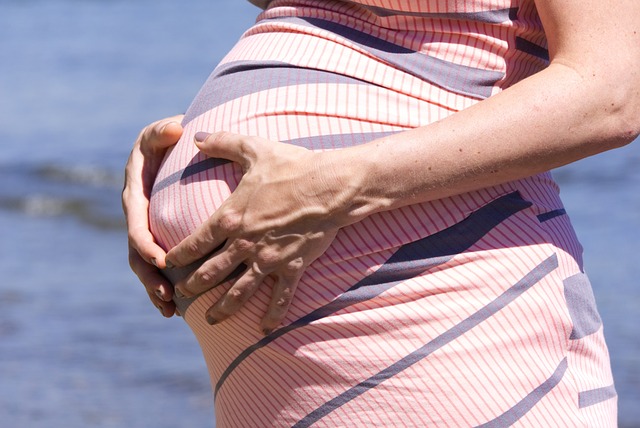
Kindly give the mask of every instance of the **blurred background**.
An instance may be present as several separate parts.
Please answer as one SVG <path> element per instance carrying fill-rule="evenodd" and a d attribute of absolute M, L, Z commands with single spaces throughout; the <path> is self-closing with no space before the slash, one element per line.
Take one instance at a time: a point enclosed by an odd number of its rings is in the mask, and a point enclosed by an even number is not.
<path fill-rule="evenodd" d="M 146 294 L 128 267 L 125 230 L 120 207 L 123 168 L 136 135 L 146 123 L 187 110 L 190 101 L 219 60 L 254 19 L 259 9 L 241 0 L 0 0 L 0 305 L 0 417 L 4 427 L 211 427 L 213 414 L 208 376 L 195 339 L 180 319 L 163 320 L 148 300 Z M 584 246 L 587 266 L 605 325 L 620 402 L 620 427 L 640 427 L 640 259 L 637 248 L 640 233 L 640 148 L 640 142 L 555 171 L 567 208 Z"/>

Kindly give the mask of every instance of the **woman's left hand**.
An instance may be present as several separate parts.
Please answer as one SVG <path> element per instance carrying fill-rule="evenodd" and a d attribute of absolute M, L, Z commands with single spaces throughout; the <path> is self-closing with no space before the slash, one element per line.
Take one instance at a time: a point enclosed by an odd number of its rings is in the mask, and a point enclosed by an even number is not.
<path fill-rule="evenodd" d="M 215 213 L 192 234 L 171 250 L 166 256 L 167 266 L 183 267 L 210 254 L 209 258 L 194 272 L 176 285 L 176 294 L 190 297 L 217 286 L 242 263 L 247 269 L 235 279 L 227 292 L 207 313 L 207 321 L 211 324 L 221 322 L 239 310 L 269 275 L 275 279 L 269 306 L 261 325 L 261 330 L 267 334 L 278 326 L 285 316 L 299 281 L 307 266 L 325 252 L 334 239 L 340 227 L 347 223 L 338 221 L 343 207 L 349 205 L 349 187 L 339 183 L 345 172 L 337 174 L 323 153 L 316 153 L 296 146 L 228 133 L 207 134 L 197 133 L 195 138 L 198 148 L 208 156 L 232 160 L 242 166 L 244 174 L 237 188 Z M 221 244 L 223 248 L 210 255 Z"/>

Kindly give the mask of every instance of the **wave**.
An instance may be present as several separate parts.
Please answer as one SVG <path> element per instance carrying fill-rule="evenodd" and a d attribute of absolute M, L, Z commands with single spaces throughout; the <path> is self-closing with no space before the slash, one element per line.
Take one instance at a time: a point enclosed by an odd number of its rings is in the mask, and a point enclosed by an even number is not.
<path fill-rule="evenodd" d="M 0 209 L 21 213 L 33 217 L 53 218 L 51 217 L 73 218 L 89 226 L 101 229 L 125 230 L 125 222 L 121 211 L 120 192 L 122 181 L 122 172 L 91 165 L 62 165 L 58 164 L 24 165 L 15 164 L 0 166 L 0 179 L 4 184 L 0 190 Z"/>

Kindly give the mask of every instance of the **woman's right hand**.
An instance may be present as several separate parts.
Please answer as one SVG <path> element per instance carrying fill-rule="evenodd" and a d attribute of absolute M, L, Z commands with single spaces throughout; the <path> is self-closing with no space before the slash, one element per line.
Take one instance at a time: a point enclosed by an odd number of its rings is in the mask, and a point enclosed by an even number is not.
<path fill-rule="evenodd" d="M 149 229 L 148 212 L 150 196 L 153 184 L 167 148 L 177 143 L 183 132 L 181 121 L 184 115 L 179 115 L 160 120 L 145 127 L 139 135 L 133 147 L 125 168 L 125 182 L 122 194 L 122 204 L 127 223 L 129 251 L 129 261 L 131 268 L 145 287 L 151 301 L 159 309 L 163 316 L 170 317 L 176 313 L 176 307 L 172 300 L 173 296 L 173 286 L 158 270 L 166 267 L 165 258 L 166 253 L 155 241 Z"/>

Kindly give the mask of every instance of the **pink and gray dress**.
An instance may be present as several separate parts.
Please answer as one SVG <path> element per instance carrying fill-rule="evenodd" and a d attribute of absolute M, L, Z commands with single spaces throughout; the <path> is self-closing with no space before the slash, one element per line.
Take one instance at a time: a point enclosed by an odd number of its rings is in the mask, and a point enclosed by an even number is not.
<path fill-rule="evenodd" d="M 494 187 L 377 214 L 341 230 L 329 250 L 306 270 L 284 324 L 265 338 L 258 327 L 269 301 L 271 282 L 267 282 L 237 315 L 214 327 L 206 324 L 204 313 L 228 288 L 228 282 L 180 305 L 203 350 L 212 381 L 218 427 L 498 427 L 615 426 L 617 401 L 601 322 L 582 262 L 582 252 L 550 174 L 546 173 Z M 236 163 L 202 156 L 191 141 L 196 131 L 229 131 L 302 146 L 315 151 L 337 150 L 437 121 L 468 107 L 543 69 L 549 63 L 546 39 L 533 0 L 253 0 L 266 9 L 212 73 L 186 113 L 184 137 L 167 156 L 154 185 L 150 209 L 151 228 L 158 242 L 167 249 L 177 244 L 207 218 L 231 194 L 242 175 Z"/>

